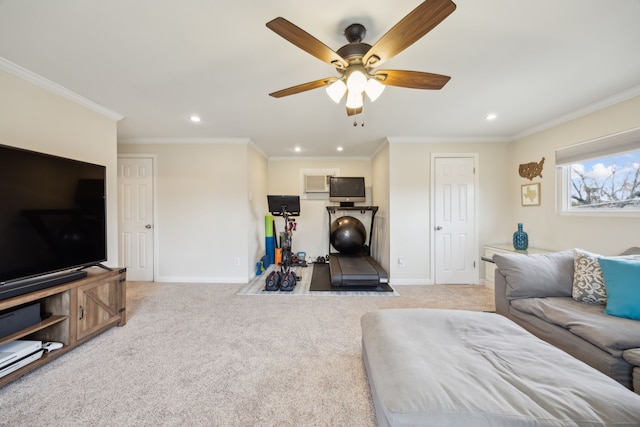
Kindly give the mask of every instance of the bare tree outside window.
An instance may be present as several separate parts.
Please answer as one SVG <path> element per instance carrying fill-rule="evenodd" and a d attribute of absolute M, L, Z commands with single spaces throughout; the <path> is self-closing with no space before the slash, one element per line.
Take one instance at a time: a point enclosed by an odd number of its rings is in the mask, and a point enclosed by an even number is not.
<path fill-rule="evenodd" d="M 571 164 L 570 171 L 569 193 L 570 197 L 570 210 L 640 210 L 640 150 Z"/>

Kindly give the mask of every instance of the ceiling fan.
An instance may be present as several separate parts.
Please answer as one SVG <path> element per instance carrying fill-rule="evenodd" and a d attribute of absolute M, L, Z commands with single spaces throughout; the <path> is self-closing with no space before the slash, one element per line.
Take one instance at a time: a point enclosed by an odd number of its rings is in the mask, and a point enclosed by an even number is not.
<path fill-rule="evenodd" d="M 327 93 L 337 104 L 346 93 L 347 97 L 346 104 L 347 116 L 362 113 L 365 93 L 373 102 L 381 93 L 386 85 L 418 89 L 439 90 L 450 80 L 449 76 L 416 71 L 392 70 L 375 70 L 379 65 L 393 57 L 411 45 L 434 28 L 456 9 L 456 5 L 450 0 L 426 0 L 407 15 L 385 34 L 372 46 L 362 42 L 366 32 L 365 26 L 358 24 L 352 24 L 345 29 L 345 36 L 349 43 L 336 51 L 333 50 L 305 31 L 280 16 L 265 24 L 268 28 L 306 52 L 335 67 L 339 77 L 329 77 L 270 93 L 272 97 L 279 98 L 326 86 Z"/>

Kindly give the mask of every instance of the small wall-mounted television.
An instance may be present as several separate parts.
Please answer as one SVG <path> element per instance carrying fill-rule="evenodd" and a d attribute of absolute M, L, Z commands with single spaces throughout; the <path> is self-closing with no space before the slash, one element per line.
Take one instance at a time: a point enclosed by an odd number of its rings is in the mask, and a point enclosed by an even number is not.
<path fill-rule="evenodd" d="M 52 273 L 60 273 L 99 264 L 107 260 L 105 200 L 105 188 L 106 166 L 0 145 L 0 300 L 63 282 L 50 279 Z"/>
<path fill-rule="evenodd" d="M 340 206 L 345 207 L 353 207 L 355 202 L 366 202 L 365 181 L 364 177 L 331 177 L 330 179 L 329 200 L 333 202 L 340 202 Z"/>

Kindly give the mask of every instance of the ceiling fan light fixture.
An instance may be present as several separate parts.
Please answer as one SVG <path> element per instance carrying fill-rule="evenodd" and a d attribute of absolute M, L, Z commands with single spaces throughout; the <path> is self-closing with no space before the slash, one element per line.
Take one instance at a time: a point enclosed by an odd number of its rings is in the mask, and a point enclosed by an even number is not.
<path fill-rule="evenodd" d="M 352 109 L 357 109 L 362 107 L 363 105 L 363 96 L 362 92 L 354 92 L 350 90 L 349 90 L 347 94 L 346 107 Z"/>
<path fill-rule="evenodd" d="M 347 91 L 347 87 L 342 80 L 336 80 L 335 82 L 325 88 L 328 95 L 335 103 L 339 103 L 342 98 Z"/>
<path fill-rule="evenodd" d="M 375 78 L 370 78 L 367 82 L 365 88 L 365 92 L 370 100 L 373 102 L 378 99 L 385 89 L 385 85 L 381 83 Z"/>
<path fill-rule="evenodd" d="M 347 79 L 346 86 L 350 93 L 362 93 L 365 89 L 367 82 L 367 78 L 364 73 L 357 69 L 350 73 Z"/>

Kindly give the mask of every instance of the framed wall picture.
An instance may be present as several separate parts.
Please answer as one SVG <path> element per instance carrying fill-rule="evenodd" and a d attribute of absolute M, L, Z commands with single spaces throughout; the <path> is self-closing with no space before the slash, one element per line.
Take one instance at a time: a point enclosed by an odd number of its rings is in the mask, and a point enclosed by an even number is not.
<path fill-rule="evenodd" d="M 540 193 L 540 183 L 525 184 L 521 186 L 521 206 L 539 206 L 541 202 Z"/>

